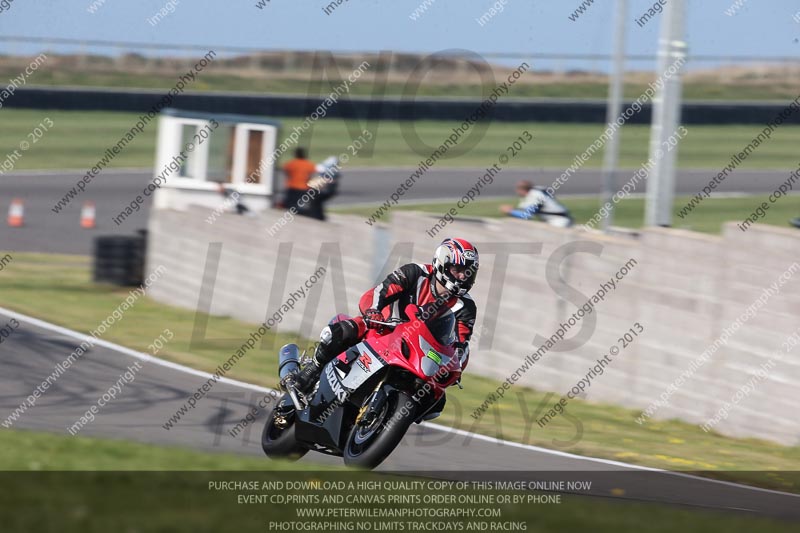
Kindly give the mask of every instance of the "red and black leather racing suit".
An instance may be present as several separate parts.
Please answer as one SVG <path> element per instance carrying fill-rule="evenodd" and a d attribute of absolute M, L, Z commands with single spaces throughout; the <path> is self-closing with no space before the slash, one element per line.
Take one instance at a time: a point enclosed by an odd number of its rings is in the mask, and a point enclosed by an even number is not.
<path fill-rule="evenodd" d="M 437 298 L 433 291 L 432 266 L 428 264 L 409 263 L 390 273 L 384 281 L 373 289 L 364 293 L 359 302 L 359 310 L 363 314 L 370 309 L 377 309 L 387 318 L 392 317 L 410 320 L 414 318 L 405 316 L 405 307 L 409 304 L 420 306 L 436 302 Z M 316 356 L 317 362 L 320 367 L 364 338 L 366 331 L 365 321 L 360 316 L 353 319 L 337 322 L 329 326 L 329 338 L 324 338 L 328 334 L 324 332 Z M 476 317 L 476 306 L 469 294 L 461 296 L 452 296 L 443 302 L 454 313 L 457 325 L 457 339 L 456 348 L 460 348 L 465 354 L 462 360 L 462 368 L 466 368 L 468 357 L 467 346 L 473 331 Z"/>

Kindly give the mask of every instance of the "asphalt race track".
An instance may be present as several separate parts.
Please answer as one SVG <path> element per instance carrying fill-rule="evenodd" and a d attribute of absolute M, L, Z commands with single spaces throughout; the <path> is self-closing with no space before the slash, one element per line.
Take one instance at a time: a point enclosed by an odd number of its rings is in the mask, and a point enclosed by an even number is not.
<path fill-rule="evenodd" d="M 14 423 L 13 427 L 70 435 L 67 429 L 115 383 L 126 369 L 138 362 L 141 366 L 134 380 L 123 387 L 117 398 L 101 409 L 95 421 L 87 425 L 80 434 L 259 456 L 263 455 L 258 441 L 264 414 L 254 425 L 254 432 L 234 438 L 227 433 L 267 389 L 229 380 L 220 381 L 204 399 L 172 429 L 166 430 L 161 426 L 210 375 L 202 373 L 99 340 L 76 364 L 61 375 L 39 400 Z M 424 475 L 456 479 L 482 478 L 487 471 L 510 478 L 522 475 L 522 471 L 541 472 L 537 479 L 547 478 L 547 470 L 556 480 L 572 474 L 575 479 L 594 479 L 591 494 L 606 497 L 619 497 L 758 514 L 800 521 L 800 496 L 698 478 L 684 474 L 660 473 L 612 461 L 599 460 L 503 441 L 430 425 L 413 427 L 401 445 L 382 466 L 382 470 L 415 472 Z M 4 421 L 32 392 L 85 338 L 80 334 L 0 308 L 3 323 L 15 317 L 21 325 L 0 347 L 0 422 Z M 338 464 L 341 459 L 310 453 L 303 460 Z M 438 472 L 445 464 L 450 472 Z"/>
<path fill-rule="evenodd" d="M 77 197 L 58 214 L 51 209 L 76 182 L 83 172 L 31 172 L 10 174 L 0 177 L 0 209 L 7 210 L 12 198 L 22 198 L 25 206 L 25 228 L 8 228 L 6 224 L 0 224 L 0 249 L 12 251 L 30 251 L 87 255 L 91 253 L 93 236 L 101 234 L 130 234 L 145 227 L 151 201 L 149 196 L 139 210 L 118 226 L 112 221 L 143 189 L 152 177 L 152 171 L 130 170 L 126 171 L 106 171 L 88 185 L 85 192 Z M 344 170 L 339 196 L 333 200 L 332 205 L 381 203 L 406 180 L 414 169 L 362 169 Z M 459 198 L 484 174 L 484 169 L 433 169 L 404 195 L 403 202 Z M 717 191 L 725 193 L 769 193 L 787 178 L 783 171 L 737 171 Z M 496 176 L 493 183 L 484 188 L 483 197 L 513 197 L 513 184 L 521 178 L 532 179 L 539 184 L 549 185 L 563 170 L 508 169 Z M 558 194 L 596 194 L 601 191 L 602 177 L 598 170 L 580 171 L 562 186 Z M 711 170 L 685 170 L 678 173 L 676 185 L 677 195 L 697 194 L 714 174 Z M 97 229 L 83 230 L 79 223 L 82 203 L 91 200 L 97 205 Z M 619 172 L 617 183 L 626 183 L 632 172 Z"/>

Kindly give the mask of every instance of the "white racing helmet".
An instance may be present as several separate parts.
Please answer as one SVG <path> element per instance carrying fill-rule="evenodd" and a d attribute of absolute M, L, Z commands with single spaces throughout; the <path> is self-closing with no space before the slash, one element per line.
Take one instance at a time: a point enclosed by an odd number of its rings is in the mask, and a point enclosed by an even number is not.
<path fill-rule="evenodd" d="M 459 296 L 467 293 L 475 283 L 479 266 L 479 257 L 477 249 L 469 242 L 463 239 L 446 238 L 436 249 L 432 262 L 434 278 L 442 284 L 451 294 Z M 465 267 L 467 276 L 464 280 L 460 280 L 451 273 L 449 268 L 454 265 Z"/>

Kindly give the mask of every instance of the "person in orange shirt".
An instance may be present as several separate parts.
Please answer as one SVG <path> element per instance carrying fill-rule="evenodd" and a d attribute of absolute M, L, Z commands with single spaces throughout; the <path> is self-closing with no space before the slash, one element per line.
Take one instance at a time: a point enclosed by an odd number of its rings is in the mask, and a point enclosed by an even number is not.
<path fill-rule="evenodd" d="M 298 147 L 295 151 L 295 158 L 286 163 L 283 168 L 286 178 L 286 189 L 284 199 L 284 209 L 291 209 L 293 206 L 298 211 L 303 207 L 297 205 L 305 192 L 309 190 L 308 182 L 316 173 L 316 165 L 307 159 L 306 150 Z"/>

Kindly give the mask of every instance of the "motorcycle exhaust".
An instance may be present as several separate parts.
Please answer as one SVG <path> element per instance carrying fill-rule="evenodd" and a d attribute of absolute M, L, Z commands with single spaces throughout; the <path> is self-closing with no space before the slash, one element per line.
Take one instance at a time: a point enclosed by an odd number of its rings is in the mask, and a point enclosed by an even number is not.
<path fill-rule="evenodd" d="M 294 343 L 285 345 L 280 349 L 279 356 L 279 377 L 281 379 L 299 370 L 299 347 Z M 287 385 L 287 391 L 293 404 L 298 411 L 303 410 L 305 406 L 298 396 L 296 391 L 292 385 Z"/>
<path fill-rule="evenodd" d="M 282 379 L 291 373 L 293 373 L 299 370 L 299 349 L 297 345 L 292 343 L 284 345 L 280 350 L 279 357 L 279 377 Z"/>

